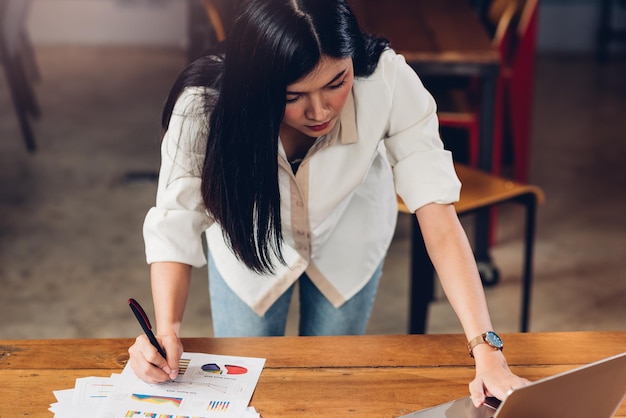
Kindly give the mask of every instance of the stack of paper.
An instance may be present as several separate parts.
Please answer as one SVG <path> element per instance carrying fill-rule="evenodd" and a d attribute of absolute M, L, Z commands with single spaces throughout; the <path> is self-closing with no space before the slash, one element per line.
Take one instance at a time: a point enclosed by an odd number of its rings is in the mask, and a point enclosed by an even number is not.
<path fill-rule="evenodd" d="M 53 392 L 58 402 L 51 404 L 50 409 L 57 418 L 93 417 L 100 418 L 131 418 L 148 417 L 171 418 L 255 418 L 260 416 L 253 408 L 248 406 L 266 360 L 259 358 L 225 356 L 197 353 L 184 353 L 180 361 L 179 377 L 175 380 L 160 384 L 148 384 L 137 378 L 131 368 L 127 365 L 121 374 L 114 374 L 109 377 L 90 377 L 76 379 L 75 388 Z"/>

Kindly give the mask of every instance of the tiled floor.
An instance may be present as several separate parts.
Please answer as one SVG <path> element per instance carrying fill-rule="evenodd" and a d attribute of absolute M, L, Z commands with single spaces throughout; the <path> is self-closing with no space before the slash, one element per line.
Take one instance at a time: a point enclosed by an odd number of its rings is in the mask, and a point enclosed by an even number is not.
<path fill-rule="evenodd" d="M 135 296 L 151 311 L 148 270 L 144 262 L 140 223 L 154 199 L 155 185 L 152 181 L 128 177 L 129 173 L 153 172 L 159 165 L 160 108 L 170 83 L 185 61 L 183 51 L 151 49 L 75 48 L 38 48 L 37 55 L 44 78 L 37 89 L 44 117 L 35 125 L 40 148 L 34 156 L 25 152 L 6 90 L 5 79 L 0 78 L 0 312 L 0 339 L 134 336 L 141 332 L 125 301 Z M 532 151 L 531 181 L 543 187 L 548 202 L 540 208 L 537 233 L 531 331 L 626 329 L 626 77 L 626 61 L 620 59 L 600 67 L 588 58 L 542 57 L 537 61 L 535 123 Z M 498 285 L 486 289 L 495 327 L 504 332 L 518 329 L 521 258 L 521 209 L 506 206 L 500 213 L 498 240 L 491 254 L 503 277 Z M 407 327 L 408 217 L 400 217 L 397 238 L 393 241 L 369 329 L 370 333 L 404 333 Z M 195 270 L 183 331 L 184 336 L 209 336 L 211 332 L 205 269 Z M 460 332 L 460 327 L 445 298 L 440 293 L 431 310 L 428 332 Z M 296 320 L 290 319 L 288 333 L 293 334 Z"/>

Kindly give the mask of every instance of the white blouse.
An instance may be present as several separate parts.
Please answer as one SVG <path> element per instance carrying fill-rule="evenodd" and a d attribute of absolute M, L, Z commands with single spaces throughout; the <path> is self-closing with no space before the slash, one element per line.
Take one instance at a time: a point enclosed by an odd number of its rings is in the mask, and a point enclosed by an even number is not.
<path fill-rule="evenodd" d="M 364 287 L 385 256 L 394 233 L 397 216 L 396 192 L 412 212 L 429 203 L 451 203 L 459 199 L 460 183 L 455 173 L 450 152 L 444 149 L 439 134 L 435 102 L 403 57 L 388 49 L 381 56 L 376 71 L 369 77 L 355 79 L 351 94 L 333 131 L 316 142 L 310 149 L 294 175 L 279 140 L 279 178 L 284 258 L 287 265 L 276 264 L 275 275 L 260 275 L 249 270 L 229 249 L 222 236 L 222 230 L 206 211 L 200 194 L 201 170 L 206 145 L 207 117 L 200 109 L 199 88 L 187 88 L 177 102 L 162 144 L 162 157 L 156 202 L 145 217 L 144 230 L 147 262 L 172 261 L 199 267 L 207 263 L 201 236 L 206 230 L 207 244 L 219 271 L 231 289 L 260 316 L 305 272 L 334 306 L 339 307 Z"/>

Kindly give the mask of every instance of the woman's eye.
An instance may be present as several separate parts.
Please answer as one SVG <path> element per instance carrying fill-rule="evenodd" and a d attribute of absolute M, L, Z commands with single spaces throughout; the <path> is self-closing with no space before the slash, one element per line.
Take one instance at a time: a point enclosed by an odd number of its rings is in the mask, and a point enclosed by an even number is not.
<path fill-rule="evenodd" d="M 345 85 L 345 79 L 340 82 L 340 83 L 333 85 L 329 86 L 330 89 L 335 90 L 333 89 L 338 89 Z"/>
<path fill-rule="evenodd" d="M 299 101 L 300 96 L 294 96 L 292 97 L 287 97 L 286 99 L 286 103 L 293 103 L 297 101 L 298 99 Z"/>

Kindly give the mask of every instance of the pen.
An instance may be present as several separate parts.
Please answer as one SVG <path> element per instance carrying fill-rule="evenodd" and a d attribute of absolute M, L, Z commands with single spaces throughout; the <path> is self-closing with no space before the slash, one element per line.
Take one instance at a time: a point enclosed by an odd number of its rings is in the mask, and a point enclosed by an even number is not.
<path fill-rule="evenodd" d="M 138 302 L 131 297 L 128 301 L 130 307 L 140 324 L 143 330 L 147 336 L 152 345 L 157 349 L 160 355 L 164 358 L 166 358 L 166 354 L 163 349 L 159 344 L 156 339 L 151 329 L 152 328 L 149 320 L 145 312 Z"/>

